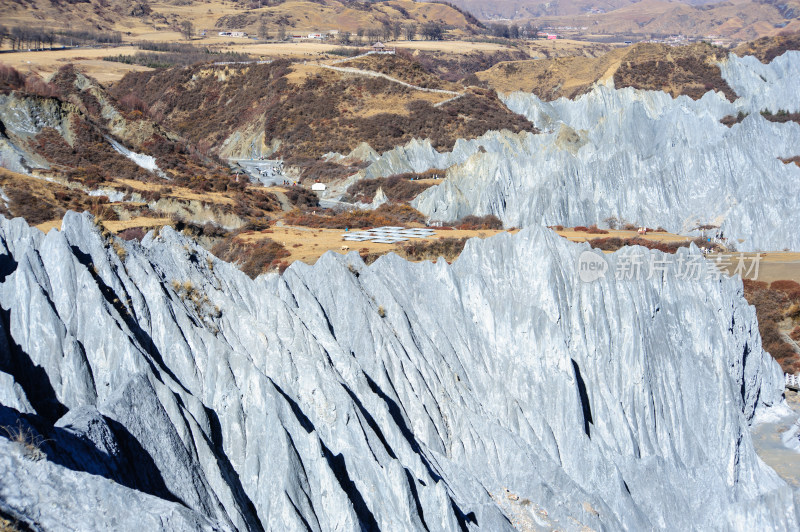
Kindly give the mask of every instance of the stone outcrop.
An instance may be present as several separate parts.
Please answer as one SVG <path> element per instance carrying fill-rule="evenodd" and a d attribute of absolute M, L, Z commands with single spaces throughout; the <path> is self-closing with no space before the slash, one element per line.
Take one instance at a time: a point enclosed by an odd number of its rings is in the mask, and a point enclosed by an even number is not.
<path fill-rule="evenodd" d="M 470 214 L 495 214 L 508 226 L 601 224 L 610 216 L 634 223 L 683 233 L 703 224 L 719 225 L 722 232 L 745 242 L 735 242 L 740 250 L 785 249 L 800 250 L 800 235 L 794 230 L 800 223 L 800 213 L 792 204 L 800 194 L 800 168 L 780 161 L 799 155 L 800 127 L 795 123 L 775 124 L 760 117 L 759 110 L 797 111 L 800 52 L 788 52 L 767 66 L 750 57 L 740 58 L 733 56 L 721 64 L 722 74 L 741 97 L 734 103 L 711 91 L 698 101 L 657 92 L 602 85 L 576 100 L 543 101 L 529 93 L 514 93 L 503 99 L 510 108 L 531 120 L 544 133 L 536 135 L 492 132 L 470 142 L 459 142 L 451 153 L 438 153 L 427 142 L 416 141 L 385 153 L 363 172 L 366 178 L 411 171 L 422 172 L 432 168 L 450 168 L 446 182 L 422 192 L 413 205 L 434 220 L 452 221 Z M 720 123 L 721 118 L 741 112 L 750 116 L 730 129 Z"/>
<path fill-rule="evenodd" d="M 610 273 L 592 283 L 579 281 L 576 260 L 587 249 L 537 227 L 469 243 L 457 262 L 409 263 L 391 254 L 366 267 L 357 255 L 326 254 L 313 266 L 295 262 L 282 276 L 268 275 L 252 280 L 167 227 L 139 242 L 108 241 L 86 215 L 68 214 L 59 230 L 44 235 L 21 221 L 0 219 L 0 424 L 41 438 L 42 457 L 0 437 L 0 477 L 21 480 L 0 483 L 0 511 L 32 526 L 59 528 L 65 523 L 87 529 L 407 530 L 615 529 L 792 529 L 799 526 L 791 489 L 755 455 L 747 426 L 757 415 L 781 407 L 783 377 L 777 364 L 762 350 L 754 310 L 744 301 L 739 279 L 698 282 L 666 273 L 630 281 L 614 280 L 616 265 L 633 255 L 646 263 L 664 256 L 635 247 L 605 257 Z M 678 256 L 698 255 L 695 247 Z"/>

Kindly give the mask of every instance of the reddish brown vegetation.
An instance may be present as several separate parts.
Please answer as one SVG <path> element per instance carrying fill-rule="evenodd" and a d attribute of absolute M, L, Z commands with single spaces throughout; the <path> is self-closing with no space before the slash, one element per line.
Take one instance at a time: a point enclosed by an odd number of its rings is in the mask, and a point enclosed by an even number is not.
<path fill-rule="evenodd" d="M 352 210 L 340 212 L 334 212 L 329 210 L 319 211 L 315 214 L 296 210 L 287 214 L 284 220 L 286 224 L 319 228 L 337 228 L 335 229 L 377 227 L 391 225 L 402 225 L 410 223 L 422 223 L 425 219 L 423 215 L 408 205 L 386 204 L 374 210 Z"/>
<path fill-rule="evenodd" d="M 800 113 L 790 113 L 784 110 L 780 110 L 775 113 L 767 110 L 760 112 L 762 116 L 769 121 L 779 123 L 785 123 L 791 121 L 795 122 L 800 124 Z"/>
<path fill-rule="evenodd" d="M 648 90 L 662 90 L 675 96 L 686 95 L 697 100 L 710 90 L 722 92 L 729 101 L 735 101 L 737 95 L 722 77 L 721 72 L 716 63 L 726 57 L 727 51 L 701 44 L 688 47 L 672 49 L 671 55 L 678 56 L 671 60 L 663 59 L 663 53 L 658 45 L 638 45 L 627 57 L 614 74 L 614 83 L 617 88 L 630 87 Z"/>
<path fill-rule="evenodd" d="M 110 220 L 117 220 L 117 215 L 108 204 L 108 198 L 101 196 L 89 196 L 83 192 L 52 183 L 42 183 L 35 179 L 13 178 L 5 174 L 0 174 L 0 186 L 9 199 L 8 207 L 0 209 L 6 216 L 17 217 L 22 217 L 31 225 L 37 225 L 41 223 L 62 218 L 68 209 L 78 212 L 88 211 L 101 219 Z"/>
<path fill-rule="evenodd" d="M 626 238 L 612 237 L 589 239 L 588 242 L 591 247 L 607 251 L 615 251 L 625 246 L 641 246 L 650 249 L 655 249 L 667 253 L 674 253 L 682 247 L 688 247 L 692 241 L 669 242 L 656 241 L 639 237 Z M 700 237 L 692 240 L 699 247 L 704 247 L 718 251 L 723 250 L 718 245 L 708 242 Z"/>
<path fill-rule="evenodd" d="M 744 294 L 749 303 L 755 305 L 763 347 L 768 352 L 778 361 L 785 372 L 792 373 L 800 372 L 800 354 L 795 351 L 791 345 L 784 340 L 781 329 L 785 327 L 790 329 L 800 318 L 800 312 L 797 302 L 800 298 L 793 299 L 787 295 L 787 290 L 797 298 L 796 290 L 800 290 L 800 285 L 793 281 L 776 281 L 768 286 L 766 282 L 743 280 Z M 792 333 L 795 334 L 796 326 Z"/>
<path fill-rule="evenodd" d="M 739 56 L 748 55 L 752 55 L 758 58 L 761 62 L 766 64 L 771 62 L 774 58 L 779 56 L 790 50 L 800 50 L 800 32 L 784 32 L 777 36 L 769 37 L 764 37 L 741 45 L 733 51 Z"/>
<path fill-rule="evenodd" d="M 480 217 L 472 215 L 468 215 L 454 223 L 453 225 L 456 229 L 465 230 L 498 230 L 503 228 L 503 224 L 501 220 L 494 215 L 487 215 Z"/>
<path fill-rule="evenodd" d="M 249 277 L 254 278 L 263 273 L 271 270 L 275 270 L 281 273 L 288 267 L 288 263 L 282 259 L 291 255 L 282 245 L 268 238 L 250 241 L 245 241 L 233 234 L 217 243 L 212 249 L 212 253 L 223 260 L 234 263 Z"/>
<path fill-rule="evenodd" d="M 226 67 L 231 74 L 221 82 L 215 75 L 198 74 L 209 65 L 143 73 L 130 73 L 114 87 L 117 96 L 135 94 L 151 107 L 151 114 L 163 116 L 165 123 L 197 143 L 203 141 L 217 145 L 237 128 L 264 116 L 266 138 L 283 140 L 282 156 L 298 158 L 317 158 L 330 151 L 348 153 L 364 141 L 380 152 L 417 138 L 430 138 L 437 149 L 451 149 L 457 138 L 474 138 L 491 129 L 508 129 L 512 131 L 535 131 L 533 124 L 523 117 L 508 110 L 493 91 L 474 89 L 461 98 L 441 107 L 434 107 L 426 100 L 413 100 L 415 91 L 384 79 L 363 77 L 344 77 L 331 72 L 310 76 L 298 87 L 289 87 L 286 78 L 290 65 L 287 61 L 276 61 L 271 64 Z M 376 95 L 402 95 L 412 100 L 406 113 L 382 113 L 366 117 L 354 115 L 350 110 L 370 107 Z M 325 172 L 344 171 L 336 165 L 325 168 Z M 325 179 L 324 172 L 319 175 L 310 177 Z"/>
<path fill-rule="evenodd" d="M 417 174 L 410 174 L 408 173 L 391 176 L 387 178 L 367 179 L 363 179 L 356 182 L 347 189 L 347 195 L 343 201 L 354 202 L 371 203 L 378 189 L 381 188 L 389 201 L 396 202 L 410 202 L 424 190 L 432 185 L 411 181 L 415 177 L 419 178 Z"/>
<path fill-rule="evenodd" d="M 316 193 L 308 189 L 301 187 L 294 186 L 290 187 L 287 187 L 284 193 L 291 204 L 296 207 L 301 208 L 315 207 L 319 206 L 319 199 Z"/>
<path fill-rule="evenodd" d="M 610 232 L 607 230 L 598 228 L 596 224 L 594 224 L 587 228 L 586 232 L 590 234 L 607 234 Z"/>

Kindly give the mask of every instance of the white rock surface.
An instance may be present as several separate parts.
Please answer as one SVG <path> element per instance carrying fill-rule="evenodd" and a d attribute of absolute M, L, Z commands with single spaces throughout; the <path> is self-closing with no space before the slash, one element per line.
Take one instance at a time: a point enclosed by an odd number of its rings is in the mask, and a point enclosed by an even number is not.
<path fill-rule="evenodd" d="M 790 112 L 800 112 L 800 100 L 798 100 L 798 79 L 800 79 L 800 51 L 788 51 L 777 57 L 766 66 L 752 56 L 738 57 L 734 55 L 719 64 L 723 77 L 740 97 L 735 104 L 744 111 L 757 113 L 763 110 L 768 110 L 774 113 L 783 110 Z"/>
<path fill-rule="evenodd" d="M 732 57 L 721 65 L 723 74 L 741 97 L 733 104 L 711 91 L 697 102 L 685 97 L 673 98 L 661 92 L 620 89 L 602 85 L 578 99 L 544 102 L 529 93 L 513 93 L 504 99 L 509 108 L 528 117 L 544 134 L 534 135 L 491 132 L 473 141 L 459 141 L 452 153 L 437 153 L 427 141 L 416 141 L 385 153 L 363 172 L 365 177 L 379 177 L 407 171 L 421 172 L 433 168 L 450 168 L 446 182 L 422 192 L 413 205 L 432 219 L 451 221 L 469 214 L 496 214 L 508 226 L 549 225 L 590 225 L 613 215 L 633 223 L 687 233 L 699 224 L 719 224 L 723 233 L 745 241 L 737 246 L 742 250 L 785 249 L 800 250 L 800 212 L 793 206 L 800 195 L 800 167 L 778 160 L 800 155 L 800 128 L 796 123 L 772 124 L 758 115 L 761 109 L 797 111 L 800 88 L 800 52 L 788 52 L 766 66 L 751 57 Z M 729 129 L 718 121 L 726 115 L 735 115 L 740 111 L 752 113 L 743 122 Z"/>
<path fill-rule="evenodd" d="M 536 227 L 482 241 L 472 240 L 456 263 L 409 263 L 391 254 L 366 267 L 356 255 L 325 254 L 313 267 L 295 262 L 283 276 L 267 275 L 253 281 L 167 228 L 139 243 L 123 243 L 128 253 L 122 261 L 86 216 L 67 214 L 62 229 L 44 235 L 19 220 L 0 220 L 0 357 L 1 385 L 0 425 L 13 426 L 23 409 L 33 410 L 22 417 L 49 441 L 41 446 L 48 458 L 33 463 L 0 437 L 0 479 L 24 477 L 24 482 L 0 482 L 2 510 L 50 529 L 68 523 L 86 529 L 416 530 L 508 530 L 526 523 L 534 529 L 618 529 L 790 530 L 799 527 L 792 490 L 755 456 L 747 423 L 781 404 L 783 377 L 777 364 L 762 350 L 753 308 L 745 303 L 738 279 L 699 283 L 666 275 L 638 281 L 615 281 L 612 275 L 588 284 L 577 279 L 576 258 L 587 249 Z M 606 256 L 612 269 L 626 252 L 659 259 L 660 254 L 636 248 Z M 167 515 L 155 524 L 132 518 L 137 516 Z"/>

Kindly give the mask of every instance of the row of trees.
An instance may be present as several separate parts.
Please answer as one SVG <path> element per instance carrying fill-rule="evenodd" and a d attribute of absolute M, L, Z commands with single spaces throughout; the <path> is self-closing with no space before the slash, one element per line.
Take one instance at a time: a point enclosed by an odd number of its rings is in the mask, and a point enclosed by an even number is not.
<path fill-rule="evenodd" d="M 519 38 L 526 39 L 536 38 L 539 29 L 529 22 L 522 26 L 515 24 L 508 25 L 500 23 L 495 23 L 488 26 L 488 33 L 494 37 L 515 39 Z"/>
<path fill-rule="evenodd" d="M 122 42 L 122 35 L 118 32 L 100 32 L 73 30 L 49 30 L 37 28 L 21 27 L 6 28 L 0 25 L 0 47 L 5 41 L 9 42 L 13 50 L 51 48 L 55 45 L 70 45 L 102 43 L 107 44 L 118 44 Z"/>
<path fill-rule="evenodd" d="M 443 38 L 445 29 L 444 25 L 434 22 L 430 22 L 420 25 L 413 23 L 404 24 L 396 22 L 391 24 L 385 23 L 379 28 L 358 28 L 355 37 L 356 42 L 362 42 L 366 36 L 367 41 L 383 40 L 387 41 L 392 39 L 397 40 L 401 39 L 409 40 L 413 40 L 418 36 L 428 40 L 440 40 Z M 354 40 L 354 37 L 350 32 L 344 32 L 339 36 L 341 44 L 348 44 Z"/>
<path fill-rule="evenodd" d="M 443 39 L 445 28 L 442 24 L 431 22 L 420 25 L 413 23 L 403 24 L 399 22 L 385 23 L 379 28 L 358 28 L 355 34 L 345 31 L 339 33 L 338 39 L 341 44 L 363 43 L 365 41 L 372 42 L 380 40 L 388 41 L 394 39 L 414 40 L 418 36 L 428 40 L 439 40 Z M 267 40 L 274 37 L 266 23 L 261 22 L 257 30 L 258 39 Z M 285 25 L 279 24 L 276 30 L 275 37 L 280 41 L 285 40 L 287 36 Z"/>

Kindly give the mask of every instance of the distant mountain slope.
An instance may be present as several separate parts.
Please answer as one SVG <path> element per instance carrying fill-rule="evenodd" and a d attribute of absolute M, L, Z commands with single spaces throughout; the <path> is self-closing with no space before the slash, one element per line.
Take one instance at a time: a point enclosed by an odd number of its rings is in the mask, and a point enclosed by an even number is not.
<path fill-rule="evenodd" d="M 110 0 L 87 0 L 76 2 L 63 2 L 59 0 L 21 0 L 0 3 L 0 19 L 9 27 L 33 24 L 37 26 L 62 28 L 66 27 L 97 30 L 114 30 L 135 35 L 161 30 L 179 31 L 181 24 L 187 21 L 192 22 L 196 30 L 209 29 L 243 30 L 255 35 L 263 23 L 274 37 L 280 27 L 287 32 L 295 31 L 302 32 L 332 30 L 355 32 L 360 28 L 380 28 L 385 25 L 438 23 L 468 32 L 476 31 L 480 23 L 470 15 L 446 4 L 397 0 L 376 3 L 333 0 L 308 1 L 304 0 L 236 2 L 227 3 L 190 1 L 161 2 Z"/>
<path fill-rule="evenodd" d="M 612 79 L 617 88 L 630 87 L 648 90 L 662 90 L 674 96 L 687 95 L 695 99 L 699 98 L 709 90 L 719 90 L 731 101 L 735 99 L 735 94 L 722 77 L 718 63 L 728 56 L 727 50 L 704 43 L 675 47 L 662 44 L 643 43 L 617 49 L 597 58 L 581 57 L 569 57 L 544 60 L 530 60 L 501 62 L 489 69 L 477 73 L 477 78 L 492 88 L 505 93 L 516 91 L 531 92 L 545 100 L 553 100 L 562 97 L 572 98 L 589 92 L 594 84 Z M 737 48 L 738 55 L 752 54 L 762 59 L 771 59 L 787 50 L 800 48 L 800 33 L 778 38 L 764 40 Z"/>
<path fill-rule="evenodd" d="M 450 149 L 458 138 L 473 138 L 493 129 L 536 131 L 532 123 L 505 108 L 493 91 L 476 88 L 465 89 L 445 82 L 424 71 L 417 63 L 398 55 L 377 57 L 342 63 L 386 74 L 392 78 L 452 92 L 440 93 L 417 89 L 380 77 L 337 71 L 315 65 L 278 61 L 265 65 L 201 66 L 129 74 L 112 89 L 118 99 L 132 95 L 145 101 L 153 112 L 164 116 L 166 126 L 185 135 L 196 144 L 213 146 L 216 153 L 226 157 L 260 154 L 278 149 L 284 157 L 316 159 L 329 152 L 349 153 L 364 141 L 377 151 L 385 151 L 416 138 L 430 138 L 436 147 Z"/>
<path fill-rule="evenodd" d="M 582 33 L 643 35 L 652 34 L 681 34 L 693 36 L 715 35 L 745 40 L 774 34 L 787 27 L 791 28 L 800 25 L 800 4 L 795 0 L 780 1 L 776 0 L 739 0 L 720 2 L 643 0 L 639 1 L 623 0 L 579 0 L 575 2 L 542 2 L 538 0 L 502 0 L 495 2 L 483 2 L 479 0 L 454 0 L 454 3 L 472 12 L 481 20 L 506 19 L 520 21 L 530 20 L 538 26 L 561 28 L 585 28 Z"/>

